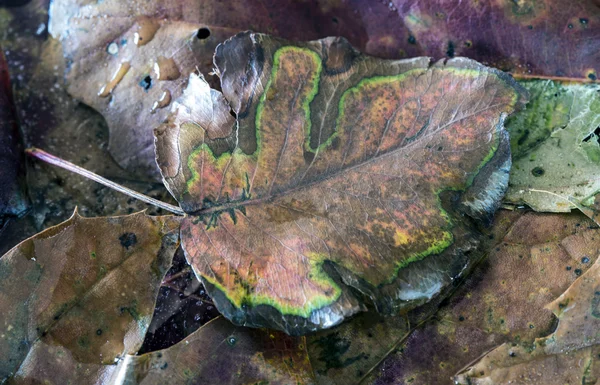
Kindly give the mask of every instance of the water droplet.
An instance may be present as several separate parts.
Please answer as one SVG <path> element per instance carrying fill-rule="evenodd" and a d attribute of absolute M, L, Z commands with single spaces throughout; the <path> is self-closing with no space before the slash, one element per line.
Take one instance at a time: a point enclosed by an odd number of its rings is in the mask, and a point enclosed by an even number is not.
<path fill-rule="evenodd" d="M 231 336 L 227 338 L 227 342 L 230 346 L 234 346 L 235 345 L 237 341 L 235 337 Z"/>
<path fill-rule="evenodd" d="M 113 42 L 111 42 L 107 47 L 107 52 L 112 55 L 117 55 L 119 51 L 119 47 L 117 43 Z"/>
<path fill-rule="evenodd" d="M 138 46 L 142 46 L 150 42 L 160 27 L 160 24 L 154 19 L 147 17 L 141 17 L 137 19 L 137 23 L 138 27 L 137 30 L 134 34 L 134 43 Z"/>
<path fill-rule="evenodd" d="M 180 72 L 175 62 L 172 58 L 167 58 L 163 56 L 159 56 L 154 65 L 154 70 L 159 80 L 174 80 L 180 77 Z"/>
<path fill-rule="evenodd" d="M 131 67 L 129 62 L 122 62 L 110 81 L 99 90 L 98 96 L 103 97 L 107 97 L 114 89 L 123 78 L 130 68 Z"/>
<path fill-rule="evenodd" d="M 157 109 L 162 108 L 163 108 L 169 105 L 171 101 L 171 94 L 169 90 L 164 90 L 159 100 L 154 102 L 150 112 L 154 113 Z"/>
<path fill-rule="evenodd" d="M 45 31 L 46 27 L 45 23 L 41 23 L 38 27 L 36 31 L 36 35 L 40 35 Z"/>

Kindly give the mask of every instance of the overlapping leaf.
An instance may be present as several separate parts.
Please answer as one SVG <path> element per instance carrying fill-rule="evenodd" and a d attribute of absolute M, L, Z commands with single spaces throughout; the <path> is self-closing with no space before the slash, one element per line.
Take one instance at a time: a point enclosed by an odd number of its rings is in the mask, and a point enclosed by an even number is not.
<path fill-rule="evenodd" d="M 413 384 L 450 384 L 452 378 L 457 372 L 495 347 L 505 342 L 522 345 L 531 344 L 535 338 L 547 335 L 556 327 L 556 317 L 543 306 L 559 296 L 579 277 L 591 267 L 600 249 L 600 231 L 594 223 L 581 214 L 566 215 L 510 212 L 504 211 L 498 214 L 485 249 L 490 253 L 474 270 L 464 283 L 430 321 L 415 330 L 406 341 L 377 368 L 365 382 L 371 384 L 386 384 L 402 382 Z M 547 385 L 561 382 L 539 382 Z"/>
<path fill-rule="evenodd" d="M 99 370 L 101 364 L 112 364 L 116 358 L 125 353 L 133 354 L 140 348 L 151 317 L 160 283 L 171 262 L 178 240 L 179 219 L 172 217 L 149 217 L 142 213 L 123 217 L 82 219 L 76 212 L 68 221 L 44 231 L 18 245 L 0 259 L 0 380 L 11 378 L 15 382 L 52 378 L 86 378 Z"/>
<path fill-rule="evenodd" d="M 600 323 L 599 301 L 600 295 L 600 261 L 596 260 L 595 264 L 569 287 L 567 291 L 545 307 L 550 310 L 559 318 L 558 328 L 550 335 L 537 339 L 532 344 L 504 344 L 490 352 L 456 378 L 457 383 L 466 384 L 518 384 L 533 383 L 556 384 L 572 383 L 591 384 L 597 383 L 600 378 L 598 359 L 600 352 L 598 330 Z M 597 256 L 600 248 L 596 245 L 595 256 Z M 575 243 L 574 247 L 581 247 Z M 595 234 L 596 241 L 599 235 Z"/>
<path fill-rule="evenodd" d="M 170 120 L 157 131 L 157 160 L 166 184 L 188 215 L 182 223 L 182 242 L 188 258 L 222 313 L 239 324 L 274 327 L 294 334 L 331 326 L 364 308 L 363 299 L 348 288 L 354 288 L 370 298 L 380 311 L 398 310 L 428 301 L 469 264 L 468 251 L 475 247 L 477 237 L 463 215 L 484 221 L 493 214 L 505 189 L 510 162 L 507 136 L 502 126 L 504 117 L 523 101 L 520 88 L 509 77 L 464 58 L 430 66 L 427 58 L 390 62 L 361 55 L 343 39 L 332 38 L 296 45 L 264 35 L 244 32 L 219 47 L 214 58 L 224 94 L 209 88 L 202 78 L 193 78 L 181 102 L 176 104 Z"/>
<path fill-rule="evenodd" d="M 595 195 L 600 189 L 600 146 L 598 137 L 600 124 L 600 86 L 575 84 L 563 85 L 550 81 L 530 81 L 520 83 L 531 92 L 531 99 L 526 109 L 510 118 L 507 123 L 507 128 L 510 132 L 514 159 L 506 201 L 513 204 L 526 204 L 538 211 L 567 212 L 576 207 L 578 202 L 585 205 L 591 204 Z"/>

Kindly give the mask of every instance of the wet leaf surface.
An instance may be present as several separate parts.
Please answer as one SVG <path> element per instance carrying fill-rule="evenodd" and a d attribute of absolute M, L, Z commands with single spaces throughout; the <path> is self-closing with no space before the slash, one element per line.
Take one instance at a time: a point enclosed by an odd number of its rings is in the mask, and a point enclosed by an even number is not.
<path fill-rule="evenodd" d="M 600 377 L 598 362 L 600 351 L 598 347 L 598 337 L 599 317 L 598 306 L 600 294 L 600 262 L 597 258 L 595 264 L 580 277 L 559 297 L 547 304 L 545 308 L 555 314 L 558 319 L 558 326 L 553 333 L 529 343 L 506 343 L 494 349 L 457 377 L 457 382 L 467 384 L 519 384 L 530 383 L 563 384 L 567 383 L 590 384 L 596 383 Z M 593 240 L 589 235 L 586 242 L 573 242 L 571 246 L 582 250 Z M 593 258 L 597 257 L 600 248 L 594 243 Z M 594 230 L 594 239 L 597 243 L 598 231 Z M 586 256 L 581 259 L 592 260 Z"/>
<path fill-rule="evenodd" d="M 33 378 L 44 379 L 59 376 L 71 376 L 70 372 L 53 373 L 53 362 L 61 360 L 65 356 L 65 370 L 71 365 L 78 370 L 73 376 L 87 376 L 85 363 L 94 368 L 98 365 L 112 363 L 123 353 L 133 354 L 139 350 L 149 323 L 160 282 L 169 266 L 178 243 L 179 220 L 174 217 L 150 217 L 142 213 L 122 217 L 102 218 L 83 218 L 76 213 L 68 221 L 44 231 L 18 245 L 0 259 L 0 311 L 2 315 L 0 341 L 0 379 L 4 380 L 14 376 L 13 381 L 28 381 Z M 70 358 L 84 365 L 80 366 L 71 363 Z"/>
<path fill-rule="evenodd" d="M 279 332 L 265 330 L 236 327 L 224 318 L 220 317 L 211 321 L 189 336 L 183 341 L 167 349 L 139 356 L 127 356 L 119 365 L 119 377 L 123 379 L 124 384 L 197 384 L 213 383 L 218 384 L 313 384 L 314 380 L 306 349 L 305 337 L 291 337 Z"/>
<path fill-rule="evenodd" d="M 460 287 L 441 307 L 432 320 L 417 328 L 363 383 L 370 384 L 451 384 L 453 375 L 490 350 L 503 343 L 527 346 L 537 338 L 552 332 L 556 326 L 556 318 L 545 306 L 563 293 L 573 282 L 590 268 L 600 251 L 600 231 L 594 223 L 581 214 L 565 215 L 511 212 L 502 210 L 497 216 L 485 247 L 490 253 L 474 270 Z M 556 384 L 564 382 L 541 381 L 532 383 Z"/>
<path fill-rule="evenodd" d="M 226 2 L 212 0 L 201 4 L 188 0 L 123 2 L 112 0 L 91 4 L 83 0 L 61 0 L 53 2 L 49 29 L 54 37 L 62 41 L 68 65 L 67 77 L 71 94 L 103 114 L 111 131 L 110 152 L 120 165 L 138 175 L 159 178 L 153 159 L 153 140 L 151 131 L 168 115 L 168 102 L 179 97 L 190 73 L 198 70 L 207 77 L 213 69 L 212 55 L 216 46 L 235 33 L 246 30 L 268 33 L 284 38 L 302 41 L 330 36 L 343 36 L 364 52 L 380 57 L 396 59 L 423 55 L 437 59 L 464 56 L 519 75 L 573 78 L 591 82 L 597 77 L 600 45 L 596 28 L 600 22 L 598 5 L 590 0 L 568 7 L 556 0 L 486 3 L 467 1 L 458 4 L 439 1 L 373 1 L 283 0 L 273 1 L 241 0 Z M 218 80 L 210 77 L 208 82 L 218 86 Z M 160 76 L 154 70 L 155 65 L 163 69 Z M 142 39 L 135 43 L 135 34 Z M 489 28 L 490 20 L 496 28 Z"/>
<path fill-rule="evenodd" d="M 465 215 L 484 223 L 494 212 L 505 189 L 509 164 L 508 139 L 502 125 L 503 117 L 523 101 L 518 85 L 503 74 L 463 58 L 430 66 L 427 58 L 388 62 L 359 54 L 343 39 L 332 38 L 296 45 L 266 35 L 243 33 L 218 48 L 215 59 L 224 94 L 209 88 L 203 78 L 193 77 L 181 100 L 173 106 L 173 115 L 157 131 L 157 160 L 167 186 L 188 214 L 182 224 L 182 242 L 188 258 L 222 314 L 241 325 L 270 327 L 297 334 L 334 325 L 364 308 L 364 299 L 350 291 L 351 287 L 363 293 L 384 313 L 426 303 L 469 264 L 468 252 L 476 247 L 477 236 Z"/>
<path fill-rule="evenodd" d="M 350 37 L 357 35 L 355 23 L 336 24 L 315 2 L 305 3 L 287 0 L 267 1 L 248 0 L 229 2 L 213 0 L 200 4 L 195 1 L 127 1 L 109 0 L 92 4 L 84 0 L 61 0 L 52 2 L 49 28 L 51 35 L 62 42 L 67 63 L 67 80 L 70 94 L 103 114 L 111 131 L 109 150 L 119 164 L 132 172 L 148 177 L 160 178 L 154 159 L 154 147 L 152 130 L 162 122 L 168 113 L 169 102 L 179 97 L 187 82 L 188 75 L 198 70 L 207 75 L 213 70 L 212 56 L 217 45 L 239 31 L 250 30 L 272 33 L 285 37 L 305 40 L 339 34 L 341 30 Z M 361 16 L 352 14 L 349 10 L 340 10 L 341 14 L 351 15 L 351 20 L 359 22 Z"/>
<path fill-rule="evenodd" d="M 24 155 L 22 151 L 21 135 L 19 129 L 15 107 L 12 95 L 12 89 L 8 71 L 8 66 L 3 53 L 0 51 L 0 171 L 0 184 L 2 187 L 0 190 L 0 229 L 3 227 L 5 218 L 9 216 L 18 216 L 24 213 L 29 205 L 25 190 L 25 166 Z"/>
<path fill-rule="evenodd" d="M 514 156 L 506 202 L 514 204 L 525 204 L 538 211 L 567 212 L 577 207 L 570 199 L 587 206 L 592 203 L 595 195 L 600 189 L 600 85 L 565 84 L 539 80 L 520 83 L 530 91 L 531 97 L 526 109 L 507 119 L 507 129 L 511 135 L 511 144 Z"/>

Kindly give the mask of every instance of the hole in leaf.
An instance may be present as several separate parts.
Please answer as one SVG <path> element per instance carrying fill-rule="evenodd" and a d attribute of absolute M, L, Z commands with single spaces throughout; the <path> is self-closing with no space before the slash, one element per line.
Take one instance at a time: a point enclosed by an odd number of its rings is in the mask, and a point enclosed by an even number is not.
<path fill-rule="evenodd" d="M 586 136 L 583 140 L 583 142 L 590 142 L 594 137 L 596 138 L 600 137 L 600 126 L 598 126 L 595 130 Z"/>
<path fill-rule="evenodd" d="M 139 83 L 139 85 L 146 91 L 148 91 L 152 86 L 153 81 L 150 75 L 146 75 Z"/>
<path fill-rule="evenodd" d="M 209 29 L 205 27 L 201 28 L 197 31 L 196 37 L 201 40 L 207 39 L 210 35 L 211 33 Z"/>

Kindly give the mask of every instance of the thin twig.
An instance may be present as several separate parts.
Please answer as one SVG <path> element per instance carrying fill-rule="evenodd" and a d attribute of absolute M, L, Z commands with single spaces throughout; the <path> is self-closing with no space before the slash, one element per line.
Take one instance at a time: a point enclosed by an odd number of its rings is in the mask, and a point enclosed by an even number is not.
<path fill-rule="evenodd" d="M 172 282 L 181 277 L 187 274 L 191 273 L 191 271 L 190 267 L 186 267 L 181 271 L 179 272 L 164 278 L 163 280 L 163 284 Z"/>
<path fill-rule="evenodd" d="M 186 295 L 186 298 L 194 299 L 194 300 L 203 302 L 203 303 L 214 306 L 214 304 L 212 301 L 204 299 L 201 297 L 192 293 L 192 294 L 187 295 L 184 290 L 181 289 L 171 283 L 167 283 L 163 282 L 160 286 L 165 287 Z"/>
<path fill-rule="evenodd" d="M 553 76 L 545 75 L 535 75 L 527 74 L 511 73 L 513 78 L 519 80 L 528 80 L 532 79 L 549 80 L 560 82 L 569 83 L 594 83 L 594 81 L 590 79 L 585 78 L 569 77 Z"/>
<path fill-rule="evenodd" d="M 62 168 L 80 175 L 134 198 L 163 209 L 179 215 L 185 215 L 184 211 L 178 207 L 147 196 L 138 192 L 123 186 L 98 175 L 92 172 L 37 148 L 29 148 L 25 150 L 28 155 L 45 162 Z"/>

